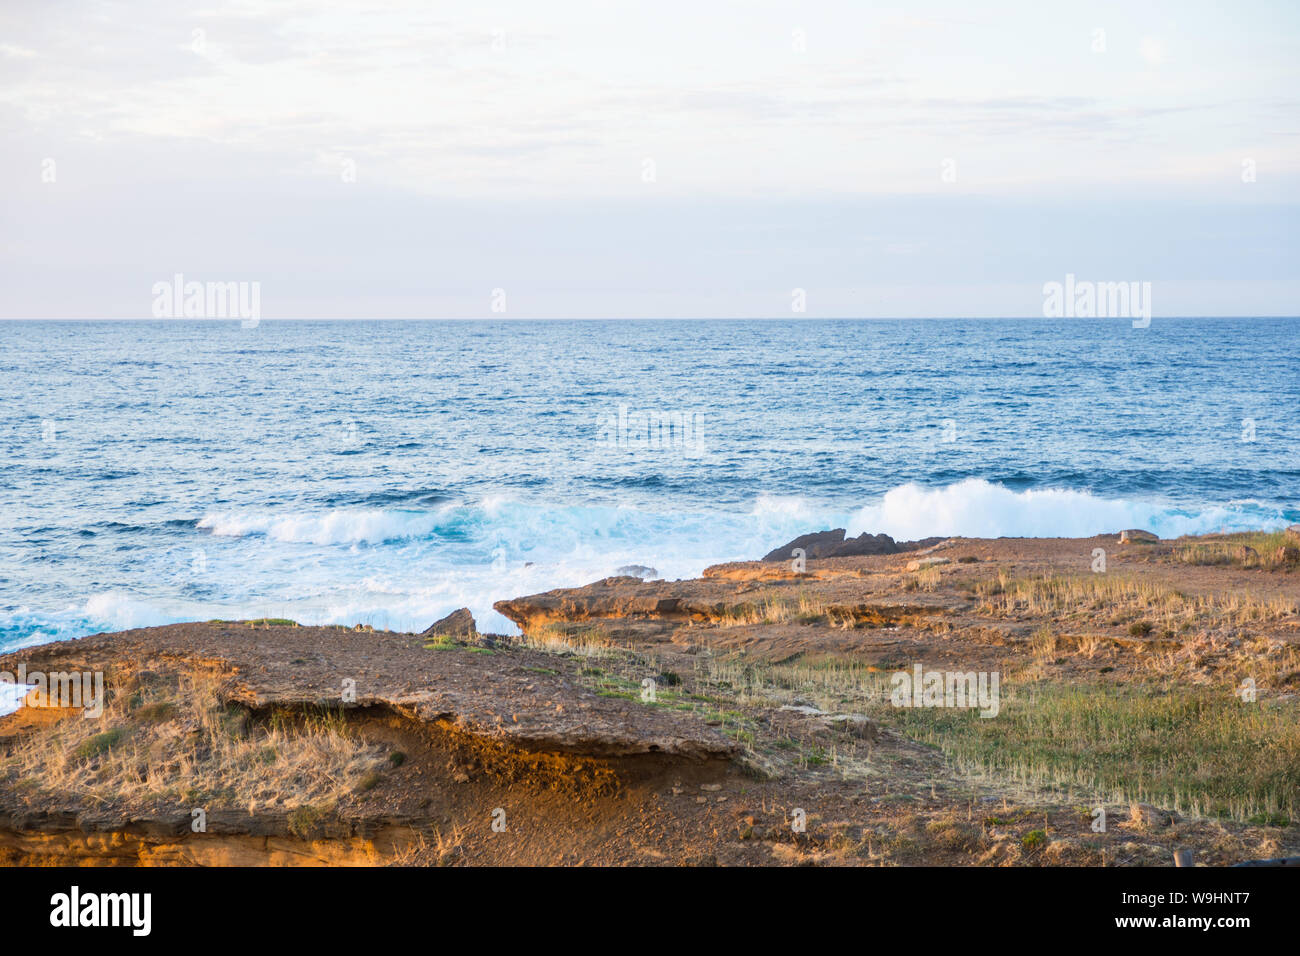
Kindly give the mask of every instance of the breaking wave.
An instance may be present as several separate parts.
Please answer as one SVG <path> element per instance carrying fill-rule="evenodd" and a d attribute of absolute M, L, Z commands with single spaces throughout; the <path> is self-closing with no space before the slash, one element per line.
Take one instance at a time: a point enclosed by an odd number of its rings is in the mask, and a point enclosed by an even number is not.
<path fill-rule="evenodd" d="M 1256 500 L 1203 505 L 1107 498 L 1069 487 L 1016 490 L 978 478 L 941 486 L 901 485 L 855 510 L 835 507 L 798 496 L 759 496 L 747 510 L 654 511 L 614 505 L 530 503 L 501 497 L 422 508 L 332 507 L 314 511 L 224 510 L 169 525 L 167 546 L 146 549 L 158 566 L 148 576 L 155 589 L 123 588 L 96 592 L 74 606 L 43 611 L 12 607 L 0 617 L 0 648 L 135 627 L 214 618 L 288 617 L 306 624 L 364 624 L 404 631 L 420 630 L 457 607 L 469 607 L 484 630 L 512 634 L 514 626 L 491 608 L 494 601 L 553 588 L 583 585 L 630 565 L 645 565 L 667 579 L 696 577 L 710 564 L 755 558 L 804 532 L 843 527 L 851 534 L 884 532 L 901 541 L 948 534 L 977 537 L 1081 537 L 1139 527 L 1165 537 L 1208 532 L 1278 528 L 1300 517 Z"/>

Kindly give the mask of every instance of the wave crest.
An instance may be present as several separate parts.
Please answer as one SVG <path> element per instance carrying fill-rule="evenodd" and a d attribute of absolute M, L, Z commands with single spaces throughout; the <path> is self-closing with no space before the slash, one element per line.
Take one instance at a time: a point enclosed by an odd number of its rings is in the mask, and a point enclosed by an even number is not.
<path fill-rule="evenodd" d="M 1283 511 L 1252 501 L 1192 508 L 1156 502 L 1101 498 L 1083 489 L 1033 489 L 1017 491 L 980 479 L 967 479 L 944 487 L 928 488 L 912 483 L 889 490 L 879 502 L 863 507 L 853 515 L 849 530 L 852 535 L 863 531 L 887 533 L 899 540 L 945 535 L 972 537 L 1085 537 L 1132 528 L 1143 528 L 1166 538 L 1220 531 L 1271 529 L 1287 523 Z"/>

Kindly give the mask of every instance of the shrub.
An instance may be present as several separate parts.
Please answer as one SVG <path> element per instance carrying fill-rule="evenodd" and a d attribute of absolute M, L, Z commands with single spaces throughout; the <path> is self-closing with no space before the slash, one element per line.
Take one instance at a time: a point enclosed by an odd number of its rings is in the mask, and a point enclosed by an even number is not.
<path fill-rule="evenodd" d="M 120 743 L 125 736 L 125 731 L 119 727 L 89 737 L 74 749 L 73 756 L 79 759 L 90 759 L 107 752 Z"/>

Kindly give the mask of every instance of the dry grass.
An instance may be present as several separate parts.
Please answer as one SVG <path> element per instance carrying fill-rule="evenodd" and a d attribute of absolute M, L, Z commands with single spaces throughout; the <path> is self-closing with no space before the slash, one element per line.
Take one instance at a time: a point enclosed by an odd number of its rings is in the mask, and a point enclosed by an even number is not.
<path fill-rule="evenodd" d="M 450 832 L 444 832 L 440 827 L 428 834 L 413 830 L 410 841 L 387 860 L 385 865 L 392 867 L 408 867 L 432 865 L 441 866 L 453 866 L 462 861 L 464 834 L 462 829 L 459 825 L 451 827 Z"/>
<path fill-rule="evenodd" d="M 1058 645 L 1057 637 L 1050 627 L 1043 627 L 1034 633 L 1031 642 L 1034 660 L 1039 663 L 1046 663 L 1055 659 Z"/>
<path fill-rule="evenodd" d="M 1227 565 L 1246 568 L 1275 566 L 1281 563 L 1282 548 L 1288 546 L 1295 547 L 1295 540 L 1288 540 L 1284 531 L 1244 533 L 1209 537 L 1177 547 L 1174 552 L 1174 559 L 1182 563 L 1194 565 Z"/>
<path fill-rule="evenodd" d="M 1000 715 L 990 721 L 956 709 L 902 709 L 878 714 L 915 739 L 938 745 L 965 772 L 1031 784 L 1055 786 L 1095 803 L 1150 802 L 1191 814 L 1285 824 L 1300 812 L 1300 705 L 1295 700 L 1242 703 L 1224 688 L 1163 687 L 1147 685 L 1057 687 L 1044 685 L 1004 690 Z"/>
<path fill-rule="evenodd" d="M 1122 684 L 1003 684 L 1003 709 L 995 720 L 949 709 L 894 709 L 889 703 L 889 675 L 905 662 L 867 664 L 850 656 L 806 654 L 780 664 L 704 653 L 694 660 L 694 672 L 669 704 L 729 715 L 727 727 L 742 740 L 758 729 L 757 748 L 771 756 L 771 742 L 762 738 L 763 715 L 783 703 L 807 702 L 827 711 L 861 711 L 910 738 L 939 747 L 965 779 L 1033 792 L 1060 791 L 1091 806 L 1139 800 L 1177 809 L 1194 817 L 1216 817 L 1278 826 L 1300 814 L 1300 703 L 1283 695 L 1300 684 L 1300 649 L 1251 631 L 1250 623 L 1291 620 L 1300 611 L 1294 598 L 1262 600 L 1249 594 L 1188 595 L 1139 575 L 1089 575 L 1014 579 L 1005 575 L 977 586 L 985 611 L 1040 617 L 1027 648 L 1036 664 L 1045 665 L 1065 656 L 1132 655 L 1132 679 Z M 762 595 L 728 619 L 736 624 L 799 620 L 801 615 L 835 611 L 804 596 L 791 600 Z M 790 769 L 820 764 L 852 777 L 844 758 L 815 752 L 809 741 L 776 741 L 791 748 L 773 759 Z M 925 841 L 953 851 L 977 852 L 978 845 L 962 827 L 942 826 L 928 830 Z M 614 679 L 612 666 L 598 677 L 607 691 L 633 696 L 644 661 Z M 1081 621 L 1124 627 L 1123 635 L 1111 636 L 1059 625 L 1073 614 Z M 1233 695 L 1233 686 L 1247 676 L 1260 688 L 1260 702 L 1248 705 Z M 1082 844 L 1031 849 L 1081 859 L 1099 851 Z M 1015 842 L 997 852 L 1010 858 L 1030 851 Z M 1177 633 L 1178 641 L 1130 640 L 1129 631 L 1154 639 Z"/>
<path fill-rule="evenodd" d="M 1110 646 L 1110 641 L 1105 637 L 1094 634 L 1087 634 L 1078 638 L 1077 645 L 1079 653 L 1090 660 L 1094 658 L 1098 652 Z"/>
<path fill-rule="evenodd" d="M 749 626 L 762 624 L 809 623 L 827 622 L 834 625 L 841 622 L 827 620 L 828 605 L 824 602 L 805 593 L 794 597 L 768 594 L 758 596 L 754 601 L 728 606 L 714 621 L 720 627 Z"/>
<path fill-rule="evenodd" d="M 995 779 L 1028 789 L 1061 788 L 1093 802 L 1123 803 L 1133 799 L 1169 806 L 1191 814 L 1270 823 L 1297 818 L 1300 803 L 1300 701 L 1275 698 L 1300 672 L 1300 655 L 1294 648 L 1261 639 L 1235 650 L 1228 672 L 1253 677 L 1261 689 L 1259 702 L 1247 705 L 1233 695 L 1231 682 L 1193 688 L 1168 681 L 1181 663 L 1151 654 L 1151 666 L 1162 679 L 1157 683 L 1064 687 L 1043 683 L 1027 687 L 1003 686 L 1002 712 L 994 720 L 951 709 L 896 709 L 889 704 L 889 673 L 850 659 L 829 657 L 764 665 L 732 658 L 700 661 L 697 680 L 730 696 L 739 707 L 768 707 L 798 699 L 828 710 L 858 709 L 916 740 L 939 746 L 969 779 Z M 1035 658 L 1046 660 L 1063 650 L 1057 637 L 1045 626 L 1030 641 Z M 1079 645 L 1094 654 L 1100 640 Z"/>
<path fill-rule="evenodd" d="M 977 583 L 976 592 L 982 613 L 1016 616 L 1073 615 L 1082 617 L 1103 616 L 1115 623 L 1141 624 L 1144 619 L 1162 633 L 1172 634 L 1216 625 L 1241 626 L 1279 621 L 1300 616 L 1300 602 L 1291 598 L 1256 599 L 1248 594 L 1230 593 L 1219 596 L 1189 595 L 1139 576 L 1100 574 L 1077 576 L 1044 576 L 1011 579 L 1003 572 L 998 579 Z"/>
<path fill-rule="evenodd" d="M 531 630 L 517 640 L 522 646 L 547 653 L 570 653 L 582 657 L 603 658 L 619 652 L 607 632 L 602 626 L 561 622 L 549 622 Z"/>
<path fill-rule="evenodd" d="M 172 684 L 159 677 L 122 689 L 108 703 L 100 719 L 68 718 L 17 740 L 9 754 L 0 759 L 0 775 L 16 792 L 96 804 L 132 804 L 284 810 L 332 805 L 386 763 L 383 748 L 363 743 L 347 726 L 341 714 L 324 712 L 313 715 L 277 714 L 265 721 L 254 721 L 245 709 L 221 704 L 215 678 L 189 674 Z"/>
<path fill-rule="evenodd" d="M 931 567 L 922 570 L 916 573 L 915 578 L 917 586 L 921 591 L 931 592 L 935 591 L 939 586 L 941 575 L 939 567 Z"/>

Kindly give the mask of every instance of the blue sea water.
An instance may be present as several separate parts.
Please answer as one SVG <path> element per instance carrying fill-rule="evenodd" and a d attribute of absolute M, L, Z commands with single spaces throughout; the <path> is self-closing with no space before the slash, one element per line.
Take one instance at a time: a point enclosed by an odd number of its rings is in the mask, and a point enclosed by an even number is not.
<path fill-rule="evenodd" d="M 494 600 L 597 579 L 627 564 L 649 565 L 668 578 L 696 575 L 711 562 L 757 557 L 800 532 L 838 526 L 908 538 L 936 535 L 1083 535 L 1141 526 L 1166 536 L 1223 529 L 1275 528 L 1300 519 L 1300 319 L 1156 319 L 1144 330 L 1124 320 L 437 322 L 170 322 L 0 322 L 0 423 L 7 452 L 0 471 L 0 648 L 180 620 L 266 616 L 411 630 L 467 604 L 484 630 L 514 630 L 491 606 Z M 670 424 L 647 432 L 649 417 Z"/>

